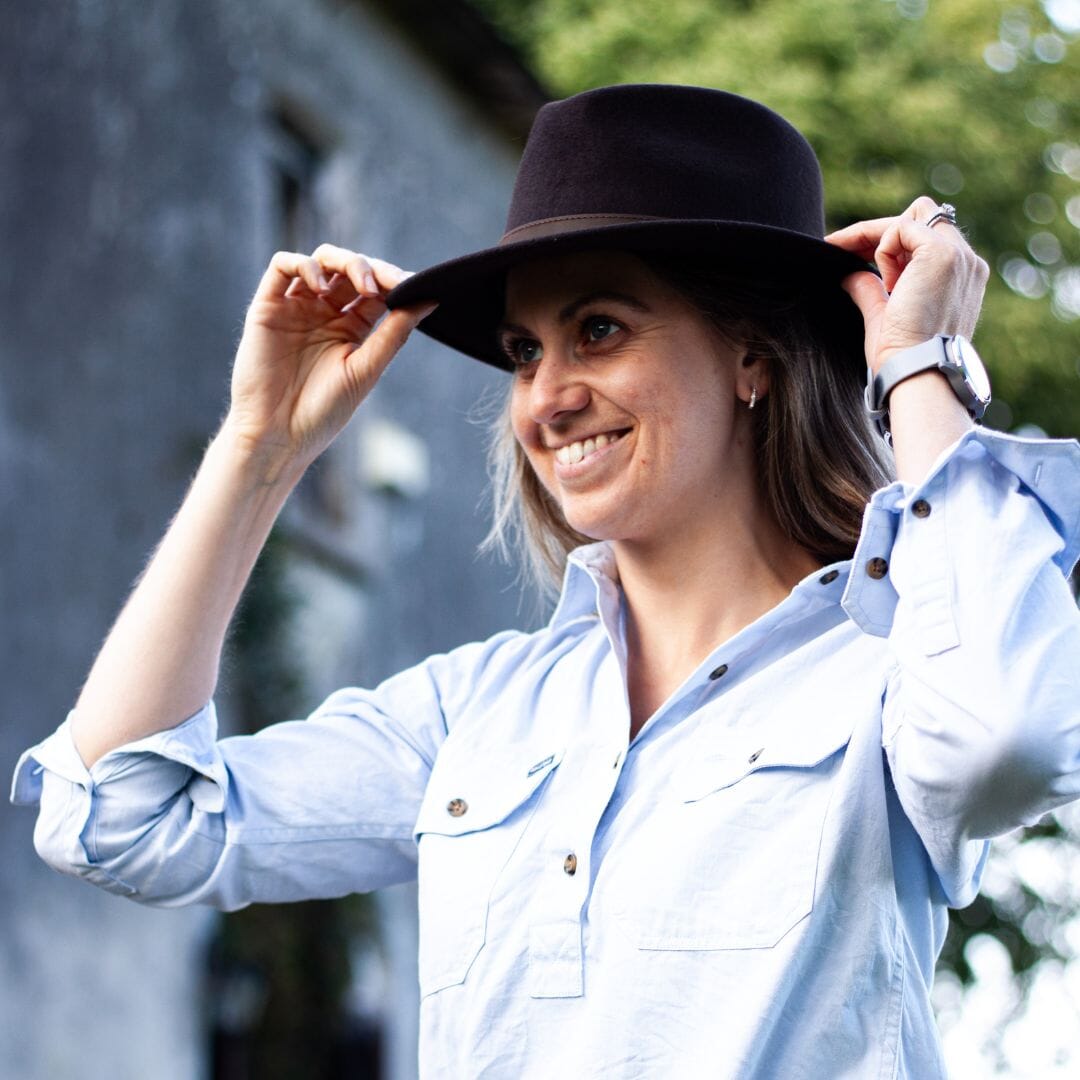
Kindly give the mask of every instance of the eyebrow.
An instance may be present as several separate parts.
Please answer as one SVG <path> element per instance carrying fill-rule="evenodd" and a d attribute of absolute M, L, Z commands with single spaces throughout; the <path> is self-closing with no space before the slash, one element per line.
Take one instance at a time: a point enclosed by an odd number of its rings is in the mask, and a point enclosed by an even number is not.
<path fill-rule="evenodd" d="M 617 302 L 645 314 L 651 310 L 649 306 L 635 296 L 617 291 L 603 290 L 590 293 L 573 300 L 560 309 L 557 316 L 559 323 L 564 325 L 572 321 L 581 309 L 598 302 Z M 517 324 L 505 322 L 497 327 L 496 336 L 500 338 L 506 333 L 529 334 L 529 330 Z"/>

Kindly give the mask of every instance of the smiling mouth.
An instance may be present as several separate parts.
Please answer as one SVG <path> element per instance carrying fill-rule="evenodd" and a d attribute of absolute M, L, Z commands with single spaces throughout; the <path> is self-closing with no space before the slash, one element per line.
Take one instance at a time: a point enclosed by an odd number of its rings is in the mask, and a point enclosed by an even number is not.
<path fill-rule="evenodd" d="M 575 464 L 618 441 L 629 429 L 600 434 L 581 441 L 576 441 L 558 448 L 555 452 L 556 460 L 562 465 Z"/>

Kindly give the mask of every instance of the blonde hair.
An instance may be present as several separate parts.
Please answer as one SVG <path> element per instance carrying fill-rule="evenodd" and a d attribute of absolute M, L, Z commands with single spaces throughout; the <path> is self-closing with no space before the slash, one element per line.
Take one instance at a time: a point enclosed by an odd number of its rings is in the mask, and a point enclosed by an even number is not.
<path fill-rule="evenodd" d="M 645 256 L 651 272 L 674 289 L 709 322 L 723 340 L 746 345 L 749 355 L 766 359 L 770 389 L 755 408 L 753 434 L 763 497 L 783 532 L 824 564 L 851 557 L 860 532 L 864 508 L 871 494 L 893 478 L 890 455 L 872 426 L 863 402 L 863 355 L 848 356 L 851 326 L 840 329 L 819 317 L 814 295 L 799 295 L 774 283 L 737 278 L 676 257 Z M 570 527 L 556 502 L 538 480 L 511 430 L 508 402 L 490 426 L 489 457 L 494 519 L 482 546 L 512 561 L 519 558 L 523 579 L 548 597 L 556 593 L 570 550 L 591 540 Z"/>

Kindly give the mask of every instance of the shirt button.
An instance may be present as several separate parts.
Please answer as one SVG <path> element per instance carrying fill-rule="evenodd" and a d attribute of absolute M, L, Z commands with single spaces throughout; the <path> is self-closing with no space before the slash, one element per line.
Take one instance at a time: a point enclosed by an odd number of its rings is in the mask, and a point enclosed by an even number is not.
<path fill-rule="evenodd" d="M 465 814 L 468 808 L 467 802 L 461 798 L 454 798 L 449 801 L 446 808 L 448 813 L 454 817 L 460 817 Z"/>
<path fill-rule="evenodd" d="M 879 580 L 885 577 L 888 571 L 888 563 L 884 558 L 878 557 L 873 557 L 866 564 L 866 572 L 871 579 Z"/>
<path fill-rule="evenodd" d="M 716 680 L 725 675 L 728 670 L 728 666 L 725 664 L 721 664 L 710 673 L 709 678 L 711 680 Z"/>
<path fill-rule="evenodd" d="M 917 499 L 911 506 L 911 510 L 914 516 L 921 518 L 925 518 L 929 516 L 931 512 L 931 505 L 924 499 Z"/>
<path fill-rule="evenodd" d="M 572 853 L 566 856 L 563 866 L 564 871 L 567 875 L 572 876 L 576 873 L 577 865 L 576 855 Z"/>
<path fill-rule="evenodd" d="M 830 584 L 838 578 L 839 572 L 835 569 L 826 572 L 819 580 L 822 585 L 826 585 Z"/>

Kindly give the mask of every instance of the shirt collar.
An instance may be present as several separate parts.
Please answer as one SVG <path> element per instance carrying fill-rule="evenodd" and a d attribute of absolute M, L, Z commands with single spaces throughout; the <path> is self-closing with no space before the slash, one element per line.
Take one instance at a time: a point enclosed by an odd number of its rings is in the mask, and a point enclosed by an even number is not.
<path fill-rule="evenodd" d="M 609 543 L 603 541 L 581 546 L 571 551 L 568 555 L 560 597 L 549 624 L 553 629 L 585 616 L 595 617 L 599 612 L 603 599 L 619 595 L 618 575 L 613 552 Z"/>
<path fill-rule="evenodd" d="M 619 579 L 613 551 L 609 542 L 603 541 L 577 547 L 568 554 L 560 597 L 549 624 L 553 629 L 582 617 L 594 617 L 602 611 L 605 602 L 619 596 Z M 813 607 L 839 604 L 851 570 L 851 560 L 844 560 L 821 568 L 808 575 L 793 588 L 791 596 Z"/>

